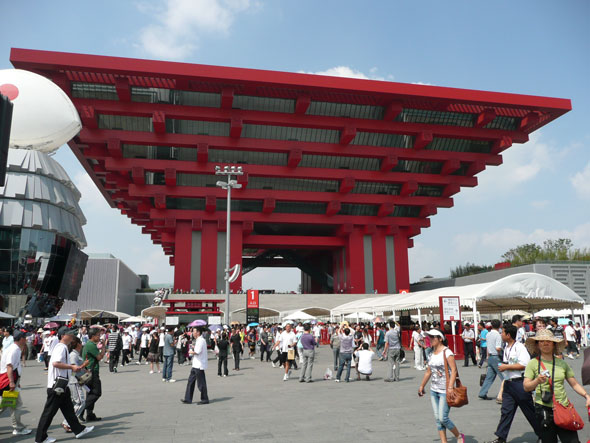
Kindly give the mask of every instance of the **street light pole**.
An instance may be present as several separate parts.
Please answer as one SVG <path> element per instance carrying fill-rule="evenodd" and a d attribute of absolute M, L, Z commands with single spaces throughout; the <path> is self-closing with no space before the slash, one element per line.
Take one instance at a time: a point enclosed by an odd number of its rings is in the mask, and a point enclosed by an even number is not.
<path fill-rule="evenodd" d="M 231 177 L 243 175 L 242 167 L 230 166 L 224 166 L 223 169 L 219 166 L 215 166 L 215 175 L 222 175 L 227 177 L 227 182 L 217 181 L 216 185 L 228 191 L 227 192 L 226 225 L 226 250 L 225 273 L 225 307 L 224 320 L 229 325 L 231 320 L 230 315 L 230 284 L 231 276 L 230 274 L 233 269 L 236 274 L 236 279 L 239 272 L 239 264 L 237 264 L 235 268 L 230 267 L 231 224 L 231 188 L 239 189 L 243 186 Z"/>

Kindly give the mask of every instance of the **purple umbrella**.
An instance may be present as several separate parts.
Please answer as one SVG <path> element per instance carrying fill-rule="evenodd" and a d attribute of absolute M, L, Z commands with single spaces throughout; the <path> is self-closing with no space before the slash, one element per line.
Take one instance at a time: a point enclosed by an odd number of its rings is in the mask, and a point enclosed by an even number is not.
<path fill-rule="evenodd" d="M 188 323 L 188 327 L 195 327 L 204 326 L 208 323 L 204 320 L 198 319 L 196 320 L 195 320 L 189 324 Z"/>

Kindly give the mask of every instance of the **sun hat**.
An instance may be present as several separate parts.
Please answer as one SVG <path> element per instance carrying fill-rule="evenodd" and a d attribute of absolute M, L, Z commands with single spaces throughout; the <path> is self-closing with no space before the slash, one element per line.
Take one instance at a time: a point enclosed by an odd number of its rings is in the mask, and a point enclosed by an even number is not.
<path fill-rule="evenodd" d="M 37 331 L 37 333 L 42 333 L 45 331 L 41 328 L 40 327 Z"/>
<path fill-rule="evenodd" d="M 555 354 L 561 354 L 565 347 L 565 340 L 561 339 L 555 337 L 551 331 L 547 329 L 542 329 L 537 331 L 535 336 L 528 337 L 525 344 L 529 352 L 532 354 L 538 353 L 537 344 L 538 341 L 552 341 L 556 343 L 555 348 Z"/>
<path fill-rule="evenodd" d="M 442 339 L 444 339 L 444 336 L 441 331 L 438 330 L 433 328 L 426 332 L 427 335 L 432 336 L 436 336 Z"/>

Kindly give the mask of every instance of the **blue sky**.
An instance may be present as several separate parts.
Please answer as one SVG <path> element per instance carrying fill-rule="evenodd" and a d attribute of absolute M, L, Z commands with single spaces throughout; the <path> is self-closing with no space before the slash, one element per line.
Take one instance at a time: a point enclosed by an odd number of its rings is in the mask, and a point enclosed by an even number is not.
<path fill-rule="evenodd" d="M 3 3 L 0 33 L 0 69 L 10 68 L 9 50 L 14 47 L 156 59 L 288 71 L 299 71 L 371 78 L 400 82 L 419 82 L 436 85 L 567 98 L 571 98 L 574 110 L 537 132 L 526 145 L 515 145 L 504 153 L 504 164 L 479 173 L 479 187 L 463 190 L 455 199 L 455 208 L 441 210 L 432 219 L 432 226 L 415 239 L 415 246 L 410 252 L 410 272 L 412 282 L 427 274 L 446 277 L 452 267 L 469 262 L 493 265 L 507 249 L 522 243 L 561 237 L 571 237 L 576 247 L 590 247 L 590 87 L 590 2 L 583 0 L 533 0 L 481 2 L 465 1 L 385 1 L 189 0 L 80 2 L 76 1 L 42 2 L 21 0 Z M 173 272 L 160 248 L 155 246 L 126 218 L 106 205 L 66 145 L 56 156 L 82 191 L 82 207 L 89 221 L 85 228 L 88 241 L 87 252 L 109 252 L 124 260 L 136 273 L 149 273 L 152 282 L 172 281 Z M 278 289 L 296 289 L 299 282 L 299 271 L 259 269 L 245 276 L 244 287 L 274 287 Z"/>

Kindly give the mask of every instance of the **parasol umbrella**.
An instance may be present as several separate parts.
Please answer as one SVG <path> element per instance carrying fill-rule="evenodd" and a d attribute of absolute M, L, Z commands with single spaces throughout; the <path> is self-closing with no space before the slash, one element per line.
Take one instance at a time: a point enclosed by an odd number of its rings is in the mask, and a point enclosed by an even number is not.
<path fill-rule="evenodd" d="M 215 332 L 215 331 L 223 329 L 221 325 L 211 325 L 209 329 L 210 329 L 211 332 Z"/>
<path fill-rule="evenodd" d="M 251 322 L 253 323 L 250 323 L 246 326 L 250 327 L 254 327 L 259 325 L 259 323 L 255 322 Z"/>
<path fill-rule="evenodd" d="M 196 319 L 198 320 L 195 320 L 189 324 L 188 323 L 188 327 L 197 327 L 204 326 L 208 323 L 206 321 L 201 319 Z"/>
<path fill-rule="evenodd" d="M 55 322 L 50 322 L 44 325 L 44 329 L 49 329 L 58 328 L 59 326 L 59 324 Z"/>

